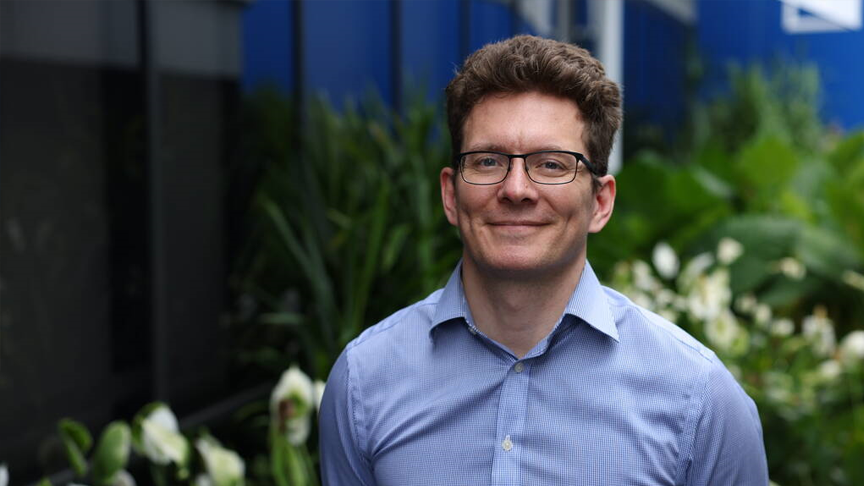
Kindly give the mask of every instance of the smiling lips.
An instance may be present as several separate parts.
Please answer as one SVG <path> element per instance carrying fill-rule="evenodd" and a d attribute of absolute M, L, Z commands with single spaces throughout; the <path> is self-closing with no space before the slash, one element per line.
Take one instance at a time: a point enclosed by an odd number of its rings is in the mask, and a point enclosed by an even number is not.
<path fill-rule="evenodd" d="M 489 223 L 496 231 L 512 234 L 512 235 L 527 234 L 532 233 L 538 229 L 546 225 L 548 223 L 544 223 L 535 221 L 504 221 L 500 222 Z"/>
<path fill-rule="evenodd" d="M 541 226 L 547 223 L 532 221 L 501 221 L 499 222 L 488 223 L 493 226 L 512 226 L 516 227 L 523 226 Z"/>

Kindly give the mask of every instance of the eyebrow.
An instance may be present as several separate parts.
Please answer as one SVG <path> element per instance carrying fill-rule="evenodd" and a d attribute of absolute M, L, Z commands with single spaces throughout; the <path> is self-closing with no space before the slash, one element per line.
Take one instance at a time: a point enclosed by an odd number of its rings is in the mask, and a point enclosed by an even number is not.
<path fill-rule="evenodd" d="M 495 152 L 510 153 L 506 147 L 502 145 L 494 143 L 489 144 L 481 144 L 467 148 L 466 152 L 477 151 L 490 151 Z M 538 148 L 524 153 L 530 153 L 549 150 L 562 151 L 567 150 L 557 145 L 543 145 L 542 148 Z"/>

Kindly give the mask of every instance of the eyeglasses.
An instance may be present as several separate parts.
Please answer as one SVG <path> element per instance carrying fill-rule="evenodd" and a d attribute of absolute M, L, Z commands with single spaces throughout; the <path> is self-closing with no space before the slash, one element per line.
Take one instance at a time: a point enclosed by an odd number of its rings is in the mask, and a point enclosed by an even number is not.
<path fill-rule="evenodd" d="M 472 151 L 459 154 L 459 167 L 462 178 L 466 183 L 477 185 L 493 185 L 503 182 L 511 170 L 513 158 L 522 158 L 525 163 L 524 167 L 529 178 L 534 182 L 540 184 L 553 185 L 566 184 L 575 180 L 580 160 L 592 174 L 596 173 L 594 167 L 583 154 L 575 152 L 550 150 L 534 152 L 526 154 L 510 154 L 488 151 Z"/>

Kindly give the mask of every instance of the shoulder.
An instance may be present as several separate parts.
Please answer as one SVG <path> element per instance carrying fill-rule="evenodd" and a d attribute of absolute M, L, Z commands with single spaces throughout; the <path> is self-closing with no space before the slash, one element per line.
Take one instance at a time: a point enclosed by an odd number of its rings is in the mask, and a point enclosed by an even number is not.
<path fill-rule="evenodd" d="M 621 344 L 655 370 L 654 376 L 659 387 L 669 386 L 666 391 L 684 391 L 679 385 L 686 383 L 687 402 L 680 445 L 682 453 L 680 457 L 679 470 L 689 484 L 763 484 L 765 457 L 762 442 L 762 430 L 756 406 L 719 358 L 713 351 L 675 324 L 663 317 L 636 304 L 617 291 L 603 287 L 621 337 Z M 740 478 L 759 478 L 754 482 L 738 482 Z"/>
<path fill-rule="evenodd" d="M 703 366 L 722 365 L 715 353 L 676 324 L 661 316 L 633 302 L 626 296 L 611 288 L 603 287 L 604 292 L 614 320 L 623 341 L 630 341 L 623 343 L 646 348 L 661 354 L 670 354 Z"/>
<path fill-rule="evenodd" d="M 372 353 L 379 351 L 381 347 L 405 345 L 410 340 L 428 333 L 431 328 L 439 300 L 444 289 L 439 289 L 432 293 L 424 299 L 401 309 L 366 329 L 346 346 L 346 351 L 354 354 Z"/>

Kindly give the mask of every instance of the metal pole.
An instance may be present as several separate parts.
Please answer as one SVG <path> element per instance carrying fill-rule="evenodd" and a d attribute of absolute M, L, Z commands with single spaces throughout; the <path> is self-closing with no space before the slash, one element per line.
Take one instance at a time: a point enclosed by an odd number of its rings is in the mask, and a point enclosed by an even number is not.
<path fill-rule="evenodd" d="M 607 77 L 622 86 L 623 81 L 623 0 L 591 0 L 589 14 L 590 22 L 599 27 L 596 33 L 596 49 L 598 59 L 604 64 Z M 623 136 L 623 125 L 618 131 L 609 160 L 609 172 L 615 174 L 621 169 L 622 161 L 621 143 Z"/>
<path fill-rule="evenodd" d="M 556 21 L 557 19 L 556 32 L 557 39 L 562 42 L 569 43 L 571 42 L 571 26 L 573 21 L 572 17 L 571 0 L 559 0 L 557 3 Z"/>
<path fill-rule="evenodd" d="M 163 214 L 164 216 L 163 172 L 160 134 L 161 106 L 161 94 L 158 69 L 153 32 L 155 2 L 151 0 L 138 0 L 139 51 L 144 90 L 145 154 L 148 171 L 149 203 L 151 295 L 151 394 L 155 400 L 169 401 L 169 369 L 167 288 L 166 251 Z"/>

